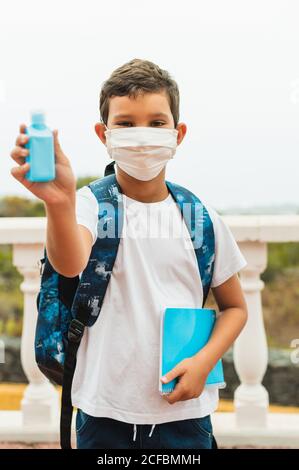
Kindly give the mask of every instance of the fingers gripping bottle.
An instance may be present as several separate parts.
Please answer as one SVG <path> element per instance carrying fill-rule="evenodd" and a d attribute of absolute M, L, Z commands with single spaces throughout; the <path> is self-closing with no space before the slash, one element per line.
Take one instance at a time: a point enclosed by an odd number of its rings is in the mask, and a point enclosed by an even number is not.
<path fill-rule="evenodd" d="M 47 182 L 55 179 L 55 163 L 54 144 L 52 131 L 46 126 L 44 113 L 40 111 L 31 112 L 31 125 L 26 129 L 26 133 L 29 137 L 29 141 L 25 146 L 29 151 L 29 155 L 24 159 L 30 164 L 29 171 L 25 174 L 26 179 L 32 182 Z"/>

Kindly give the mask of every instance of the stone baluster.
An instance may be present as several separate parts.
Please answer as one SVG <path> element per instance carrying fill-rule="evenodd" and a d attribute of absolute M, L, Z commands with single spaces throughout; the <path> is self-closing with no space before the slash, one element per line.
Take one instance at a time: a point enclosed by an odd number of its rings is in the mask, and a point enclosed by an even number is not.
<path fill-rule="evenodd" d="M 234 364 L 241 383 L 235 391 L 234 402 L 236 417 L 236 422 L 239 427 L 264 427 L 267 423 L 268 408 L 269 404 L 268 392 L 261 383 L 267 368 L 268 360 L 268 350 L 263 318 L 261 295 L 264 284 L 260 277 L 267 265 L 267 243 L 258 242 L 241 242 L 239 245 L 246 259 L 248 264 L 240 273 L 240 278 L 245 295 L 248 309 L 248 320 L 245 327 L 236 341 L 234 347 Z"/>
<path fill-rule="evenodd" d="M 53 426 L 57 425 L 59 413 L 59 395 L 55 388 L 40 371 L 35 361 L 34 340 L 37 317 L 36 299 L 40 284 L 40 276 L 38 262 L 42 255 L 42 244 L 26 244 L 14 244 L 13 249 L 13 263 L 17 268 L 24 278 L 20 288 L 24 295 L 24 302 L 23 325 L 21 348 L 21 363 L 29 383 L 25 390 L 21 404 L 22 418 L 24 426 L 44 425 Z"/>

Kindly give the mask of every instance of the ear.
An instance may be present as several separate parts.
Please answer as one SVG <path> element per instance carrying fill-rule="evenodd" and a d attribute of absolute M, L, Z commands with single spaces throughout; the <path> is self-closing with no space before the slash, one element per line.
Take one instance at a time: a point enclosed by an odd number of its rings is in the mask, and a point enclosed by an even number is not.
<path fill-rule="evenodd" d="M 104 123 L 96 123 L 94 128 L 96 133 L 104 145 L 106 145 L 106 137 L 104 133 L 106 129 Z"/>
<path fill-rule="evenodd" d="M 187 131 L 187 127 L 185 123 L 178 123 L 176 129 L 178 132 L 177 141 L 177 145 L 181 145 L 180 144 L 184 138 Z"/>

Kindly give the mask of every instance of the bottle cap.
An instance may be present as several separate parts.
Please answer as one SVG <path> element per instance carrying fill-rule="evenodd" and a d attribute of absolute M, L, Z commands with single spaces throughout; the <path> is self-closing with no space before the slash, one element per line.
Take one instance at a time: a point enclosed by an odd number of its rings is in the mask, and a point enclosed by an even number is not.
<path fill-rule="evenodd" d="M 35 110 L 31 112 L 31 121 L 33 125 L 40 125 L 45 124 L 45 115 L 43 111 L 41 110 Z"/>

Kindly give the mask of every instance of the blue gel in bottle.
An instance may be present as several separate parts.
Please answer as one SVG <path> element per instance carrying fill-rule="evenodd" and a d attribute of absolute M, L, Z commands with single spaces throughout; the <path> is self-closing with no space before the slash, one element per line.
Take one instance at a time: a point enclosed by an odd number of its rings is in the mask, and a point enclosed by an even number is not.
<path fill-rule="evenodd" d="M 29 163 L 30 165 L 29 171 L 25 175 L 26 179 L 32 182 L 47 182 L 55 179 L 55 160 L 53 135 L 50 129 L 46 126 L 44 113 L 40 111 L 31 112 L 31 125 L 27 127 L 25 132 L 29 137 L 29 141 L 25 146 L 29 151 L 29 155 L 25 157 L 25 161 Z"/>

